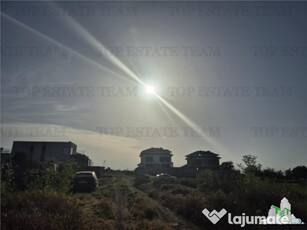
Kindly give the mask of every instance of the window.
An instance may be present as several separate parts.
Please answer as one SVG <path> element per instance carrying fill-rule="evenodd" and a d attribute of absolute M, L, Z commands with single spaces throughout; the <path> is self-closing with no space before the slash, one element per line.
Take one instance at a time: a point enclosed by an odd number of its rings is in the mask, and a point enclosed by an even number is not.
<path fill-rule="evenodd" d="M 160 157 L 160 162 L 170 162 L 170 158 L 168 157 Z"/>
<path fill-rule="evenodd" d="M 31 146 L 30 149 L 30 160 L 33 161 L 34 147 L 35 146 Z"/>
<path fill-rule="evenodd" d="M 145 161 L 148 162 L 153 162 L 153 157 L 151 156 L 147 156 L 146 158 L 145 156 Z"/>
<path fill-rule="evenodd" d="M 64 147 L 63 154 L 65 155 L 69 155 L 70 153 L 70 148 L 66 147 Z"/>
<path fill-rule="evenodd" d="M 208 159 L 208 164 L 213 166 L 218 165 L 218 160 L 216 159 Z"/>
<path fill-rule="evenodd" d="M 199 159 L 194 159 L 193 164 L 196 165 L 201 165 L 201 160 Z"/>
<path fill-rule="evenodd" d="M 46 149 L 47 145 L 46 147 L 46 143 L 43 143 L 42 148 L 41 157 L 40 155 L 40 160 L 41 162 L 45 161 Z"/>
<path fill-rule="evenodd" d="M 170 164 L 161 164 L 161 167 L 164 168 L 170 168 Z"/>

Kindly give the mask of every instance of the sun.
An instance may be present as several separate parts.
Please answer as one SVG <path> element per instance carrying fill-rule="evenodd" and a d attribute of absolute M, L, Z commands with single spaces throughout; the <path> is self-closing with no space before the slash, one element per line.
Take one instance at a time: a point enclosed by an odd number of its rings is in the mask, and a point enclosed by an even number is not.
<path fill-rule="evenodd" d="M 146 93 L 150 95 L 151 95 L 155 94 L 155 90 L 156 91 L 154 86 L 152 85 L 148 85 L 144 88 L 146 89 Z"/>

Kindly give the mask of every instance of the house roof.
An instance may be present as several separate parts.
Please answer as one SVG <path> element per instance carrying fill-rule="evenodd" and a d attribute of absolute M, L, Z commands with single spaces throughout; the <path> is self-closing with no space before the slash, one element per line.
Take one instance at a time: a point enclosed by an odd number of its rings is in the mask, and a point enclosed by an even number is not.
<path fill-rule="evenodd" d="M 199 150 L 185 156 L 187 158 L 201 157 L 204 158 L 221 158 L 217 155 L 219 154 L 216 154 L 210 151 L 203 151 Z"/>
<path fill-rule="evenodd" d="M 13 141 L 13 145 L 15 143 L 37 143 L 35 144 L 39 143 L 43 143 L 56 144 L 64 144 L 62 143 L 70 144 L 76 147 L 77 145 L 70 141 Z"/>
<path fill-rule="evenodd" d="M 161 148 L 155 148 L 153 147 L 142 151 L 140 155 L 140 156 L 143 155 L 156 155 L 154 154 L 161 155 L 172 155 L 170 150 Z"/>
<path fill-rule="evenodd" d="M 79 158 L 80 159 L 81 158 L 86 159 L 84 158 L 89 159 L 89 157 L 88 156 L 84 154 L 77 153 L 75 154 L 70 155 L 71 158 Z"/>

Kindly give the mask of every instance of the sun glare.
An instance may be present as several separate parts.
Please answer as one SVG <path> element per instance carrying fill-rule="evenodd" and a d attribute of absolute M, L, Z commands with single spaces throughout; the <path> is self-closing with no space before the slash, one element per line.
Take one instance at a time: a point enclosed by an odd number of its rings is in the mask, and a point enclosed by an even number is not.
<path fill-rule="evenodd" d="M 154 94 L 155 94 L 155 87 L 151 85 L 147 85 L 146 88 L 146 93 L 151 95 Z"/>

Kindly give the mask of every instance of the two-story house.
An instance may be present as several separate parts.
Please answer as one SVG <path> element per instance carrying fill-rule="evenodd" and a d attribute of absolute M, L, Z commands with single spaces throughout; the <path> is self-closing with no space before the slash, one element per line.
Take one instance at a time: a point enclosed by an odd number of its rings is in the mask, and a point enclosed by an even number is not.
<path fill-rule="evenodd" d="M 57 162 L 66 162 L 70 160 L 71 156 L 71 155 L 76 154 L 76 151 L 77 147 L 74 143 L 70 142 L 51 142 L 29 141 L 14 141 L 13 144 L 12 150 L 12 154 L 14 154 L 18 152 L 24 152 L 28 154 L 29 160 L 33 161 L 34 162 L 44 162 L 48 160 L 53 160 Z"/>
<path fill-rule="evenodd" d="M 161 148 L 152 148 L 142 151 L 140 154 L 141 161 L 139 165 L 139 169 L 151 169 L 155 170 L 164 169 L 168 169 L 173 167 L 172 159 L 172 155 L 170 150 Z"/>
<path fill-rule="evenodd" d="M 204 169 L 215 169 L 219 167 L 219 161 L 220 157 L 216 154 L 210 151 L 197 151 L 190 154 L 186 155 L 187 164 L 184 166 L 191 169 L 195 169 L 199 170 Z"/>

